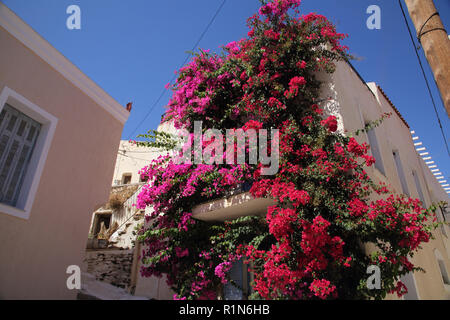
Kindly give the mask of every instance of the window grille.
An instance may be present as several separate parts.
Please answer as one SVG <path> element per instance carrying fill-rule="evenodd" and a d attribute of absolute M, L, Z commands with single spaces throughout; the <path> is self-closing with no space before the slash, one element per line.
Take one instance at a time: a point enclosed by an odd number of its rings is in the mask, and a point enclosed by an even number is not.
<path fill-rule="evenodd" d="M 41 124 L 37 122 L 6 103 L 0 114 L 0 202 L 8 205 L 15 206 L 17 202 L 24 176 L 41 128 Z"/>

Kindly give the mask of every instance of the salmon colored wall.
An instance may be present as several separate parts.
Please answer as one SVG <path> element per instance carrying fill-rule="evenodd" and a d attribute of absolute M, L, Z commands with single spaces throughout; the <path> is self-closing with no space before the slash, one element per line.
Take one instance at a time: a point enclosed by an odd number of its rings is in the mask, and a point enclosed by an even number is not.
<path fill-rule="evenodd" d="M 89 97 L 12 36 L 4 29 L 0 27 L 0 91 L 7 86 L 57 118 L 58 122 L 41 178 L 29 220 L 20 219 L 0 212 L 0 299 L 49 299 L 68 299 L 75 298 L 76 290 L 71 291 L 66 288 L 66 268 L 70 265 L 81 265 L 87 238 L 91 215 L 94 210 L 107 200 L 123 124 L 103 109 Z"/>

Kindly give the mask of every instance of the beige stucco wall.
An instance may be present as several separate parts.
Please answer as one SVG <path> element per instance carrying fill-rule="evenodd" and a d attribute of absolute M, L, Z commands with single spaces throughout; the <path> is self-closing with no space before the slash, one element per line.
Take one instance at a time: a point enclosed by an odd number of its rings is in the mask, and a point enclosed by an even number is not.
<path fill-rule="evenodd" d="M 150 164 L 152 160 L 157 158 L 161 153 L 157 151 L 147 148 L 139 147 L 125 140 L 121 140 L 119 150 L 115 164 L 114 174 L 113 178 L 112 185 L 121 185 L 123 181 L 123 175 L 131 175 L 131 180 L 130 184 L 140 183 L 140 175 L 138 174 L 141 169 Z"/>
<path fill-rule="evenodd" d="M 336 72 L 332 75 L 322 75 L 322 80 L 329 81 L 329 85 L 324 85 L 323 94 L 327 97 L 332 97 L 331 103 L 327 101 L 329 114 L 336 114 L 341 120 L 341 128 L 349 133 L 364 127 L 364 122 L 376 120 L 385 112 L 392 112 L 392 116 L 384 121 L 380 126 L 375 129 L 385 173 L 384 175 L 377 169 L 373 167 L 367 169 L 368 174 L 376 181 L 386 182 L 394 192 L 400 193 L 401 185 L 392 153 L 395 149 L 399 152 L 409 192 L 412 198 L 420 198 L 412 173 L 412 169 L 417 172 L 427 207 L 439 200 L 449 201 L 448 196 L 426 167 L 415 150 L 410 131 L 374 83 L 365 84 L 348 64 L 344 62 L 338 62 Z M 425 269 L 426 273 L 415 272 L 414 278 L 420 299 L 450 299 L 450 291 L 444 285 L 434 252 L 435 248 L 440 251 L 445 261 L 447 272 L 450 272 L 449 239 L 441 233 L 441 229 L 437 229 L 433 234 L 435 239 L 424 245 L 422 250 L 411 260 L 417 265 Z M 369 142 L 367 135 L 363 134 L 355 138 L 360 142 Z"/>
<path fill-rule="evenodd" d="M 74 299 L 77 292 L 68 290 L 66 286 L 66 268 L 70 265 L 77 265 L 81 266 L 92 212 L 107 200 L 121 133 L 123 124 L 103 109 L 90 98 L 5 30 L 0 27 L 0 90 L 7 86 L 59 119 L 42 174 L 32 210 L 28 220 L 17 218 L 0 212 L 0 299 L 27 299 L 31 298 L 44 299 Z"/>
<path fill-rule="evenodd" d="M 160 300 L 172 300 L 175 293 L 170 289 L 166 282 L 167 278 L 164 274 L 161 278 L 155 276 L 147 277 L 143 277 L 140 271 L 143 266 L 142 260 L 140 259 L 143 249 L 143 245 L 140 243 L 138 241 L 136 247 L 134 248 L 135 252 L 133 267 L 132 281 L 132 285 L 134 288 L 134 295 L 144 297 L 151 299 Z"/>
<path fill-rule="evenodd" d="M 141 169 L 150 164 L 152 160 L 156 159 L 161 155 L 167 154 L 166 152 L 156 149 L 136 146 L 136 145 L 126 140 L 121 140 L 114 171 L 112 185 L 121 185 L 124 174 L 131 174 L 131 184 L 140 182 L 140 175 L 138 174 Z M 176 131 L 171 122 L 166 122 L 158 126 L 157 131 L 164 131 L 172 134 L 176 134 Z"/>

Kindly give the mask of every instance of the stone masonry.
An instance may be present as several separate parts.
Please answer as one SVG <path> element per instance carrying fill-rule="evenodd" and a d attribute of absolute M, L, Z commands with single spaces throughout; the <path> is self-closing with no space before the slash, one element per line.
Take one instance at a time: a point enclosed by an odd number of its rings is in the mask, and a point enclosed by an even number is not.
<path fill-rule="evenodd" d="M 87 251 L 85 257 L 85 263 L 88 273 L 92 274 L 98 281 L 102 281 L 121 288 L 128 289 L 131 281 L 131 272 L 133 260 L 133 250 L 102 250 L 100 251 Z"/>

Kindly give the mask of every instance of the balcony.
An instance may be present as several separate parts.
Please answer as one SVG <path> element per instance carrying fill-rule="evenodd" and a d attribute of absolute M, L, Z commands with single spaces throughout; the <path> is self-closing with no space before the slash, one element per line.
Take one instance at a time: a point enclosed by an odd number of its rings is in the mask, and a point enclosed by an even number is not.
<path fill-rule="evenodd" d="M 274 199 L 264 198 L 255 198 L 248 192 L 235 192 L 233 195 L 223 198 L 200 204 L 193 208 L 192 214 L 193 218 L 203 221 L 210 222 L 217 222 L 236 219 L 245 216 L 265 216 L 268 207 L 275 204 Z"/>

